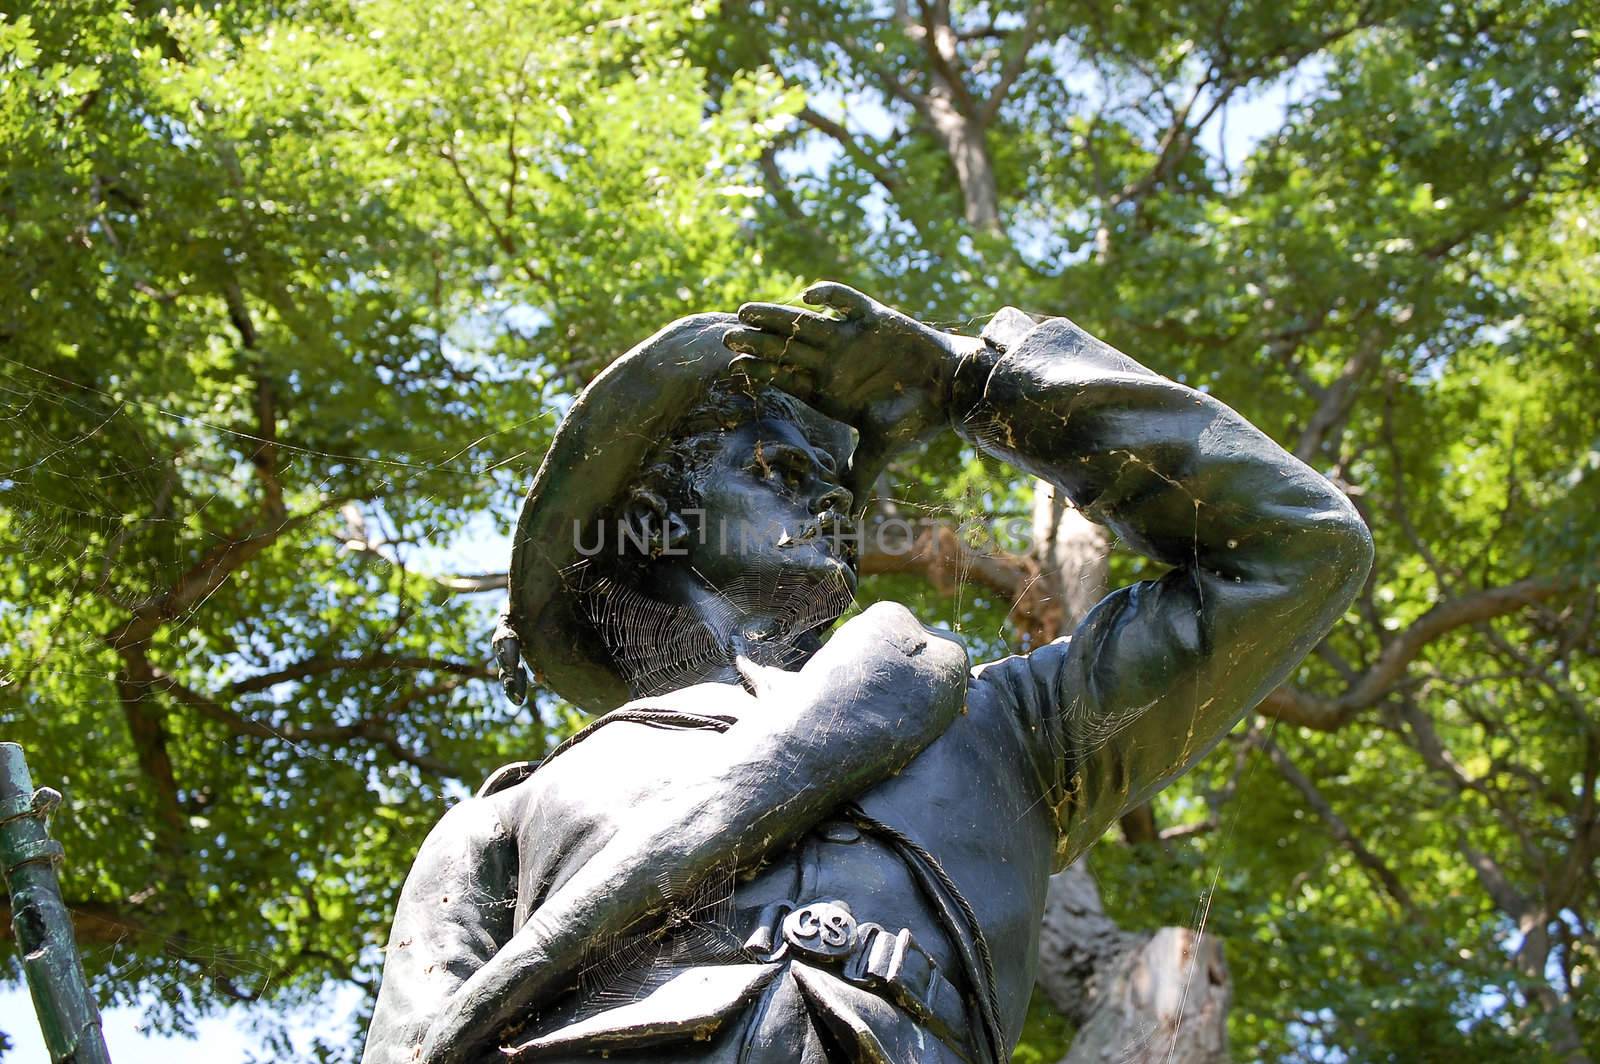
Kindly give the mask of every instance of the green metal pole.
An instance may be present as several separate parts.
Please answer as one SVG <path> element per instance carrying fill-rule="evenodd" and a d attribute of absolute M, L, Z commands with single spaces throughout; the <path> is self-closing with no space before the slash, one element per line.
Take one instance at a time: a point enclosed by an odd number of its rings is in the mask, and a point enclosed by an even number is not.
<path fill-rule="evenodd" d="M 13 928 L 47 1049 L 54 1064 L 110 1064 L 96 1004 L 91 996 L 76 945 L 70 916 L 62 897 L 55 867 L 62 857 L 61 845 L 48 837 L 45 821 L 62 796 L 51 788 L 34 789 L 21 746 L 6 741 L 0 744 L 0 865 L 10 896 Z"/>

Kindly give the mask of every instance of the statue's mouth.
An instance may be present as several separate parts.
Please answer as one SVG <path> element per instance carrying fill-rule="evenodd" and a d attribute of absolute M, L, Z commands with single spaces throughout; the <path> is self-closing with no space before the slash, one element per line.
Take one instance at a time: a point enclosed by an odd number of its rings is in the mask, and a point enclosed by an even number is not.
<path fill-rule="evenodd" d="M 830 508 L 819 514 L 804 526 L 798 535 L 791 537 L 786 534 L 776 544 L 781 548 L 791 548 L 813 543 L 823 545 L 853 572 L 858 564 L 860 541 L 859 525 L 844 514 Z"/>

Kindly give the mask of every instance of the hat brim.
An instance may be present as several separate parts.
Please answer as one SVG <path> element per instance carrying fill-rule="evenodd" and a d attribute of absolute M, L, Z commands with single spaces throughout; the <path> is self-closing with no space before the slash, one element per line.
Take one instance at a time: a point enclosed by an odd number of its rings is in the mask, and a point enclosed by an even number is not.
<path fill-rule="evenodd" d="M 579 542 L 594 542 L 586 533 L 633 485 L 645 461 L 718 379 L 726 375 L 736 355 L 723 345 L 723 335 L 739 322 L 735 314 L 709 313 L 678 319 L 626 353 L 605 369 L 580 393 L 563 419 L 525 497 L 513 540 L 509 577 L 510 621 L 537 681 L 583 710 L 603 713 L 633 696 L 611 653 L 594 630 L 582 603 L 585 559 Z M 855 430 L 805 409 L 834 430 L 827 433 L 841 469 L 847 464 L 855 443 Z"/>

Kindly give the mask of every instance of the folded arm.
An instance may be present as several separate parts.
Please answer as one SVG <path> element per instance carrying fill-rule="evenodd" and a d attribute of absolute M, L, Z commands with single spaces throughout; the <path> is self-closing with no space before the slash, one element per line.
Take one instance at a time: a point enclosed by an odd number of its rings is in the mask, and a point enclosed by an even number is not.
<path fill-rule="evenodd" d="M 947 728 L 964 704 L 968 659 L 958 643 L 924 629 L 904 608 L 883 602 L 855 617 L 797 674 L 752 667 L 753 698 L 730 686 L 709 684 L 642 701 L 640 705 L 702 712 L 704 699 L 742 697 L 747 704 L 727 732 L 687 734 L 691 747 L 670 745 L 666 733 L 652 731 L 634 760 L 597 769 L 581 759 L 596 736 L 539 772 L 560 815 L 545 818 L 540 846 L 564 865 L 551 875 L 557 884 L 520 928 L 487 956 L 468 951 L 462 967 L 468 971 L 430 1011 L 419 1060 L 432 1064 L 459 1064 L 492 1047 L 536 1009 L 569 986 L 588 946 L 665 908 L 668 881 L 690 888 L 714 872 L 748 868 L 781 849 L 869 787 L 900 770 Z"/>

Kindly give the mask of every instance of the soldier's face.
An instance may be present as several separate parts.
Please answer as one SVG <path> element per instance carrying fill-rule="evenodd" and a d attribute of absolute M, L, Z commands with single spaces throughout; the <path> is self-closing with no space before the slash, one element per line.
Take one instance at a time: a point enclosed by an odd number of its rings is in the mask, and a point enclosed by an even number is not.
<path fill-rule="evenodd" d="M 742 425 L 727 432 L 700 487 L 703 513 L 698 535 L 692 536 L 688 560 L 697 574 L 716 588 L 726 588 L 741 578 L 772 578 L 793 581 L 844 579 L 853 592 L 856 580 L 856 532 L 850 517 L 852 495 L 838 483 L 840 472 L 828 451 L 813 446 L 794 422 L 779 418 L 766 418 Z"/>

